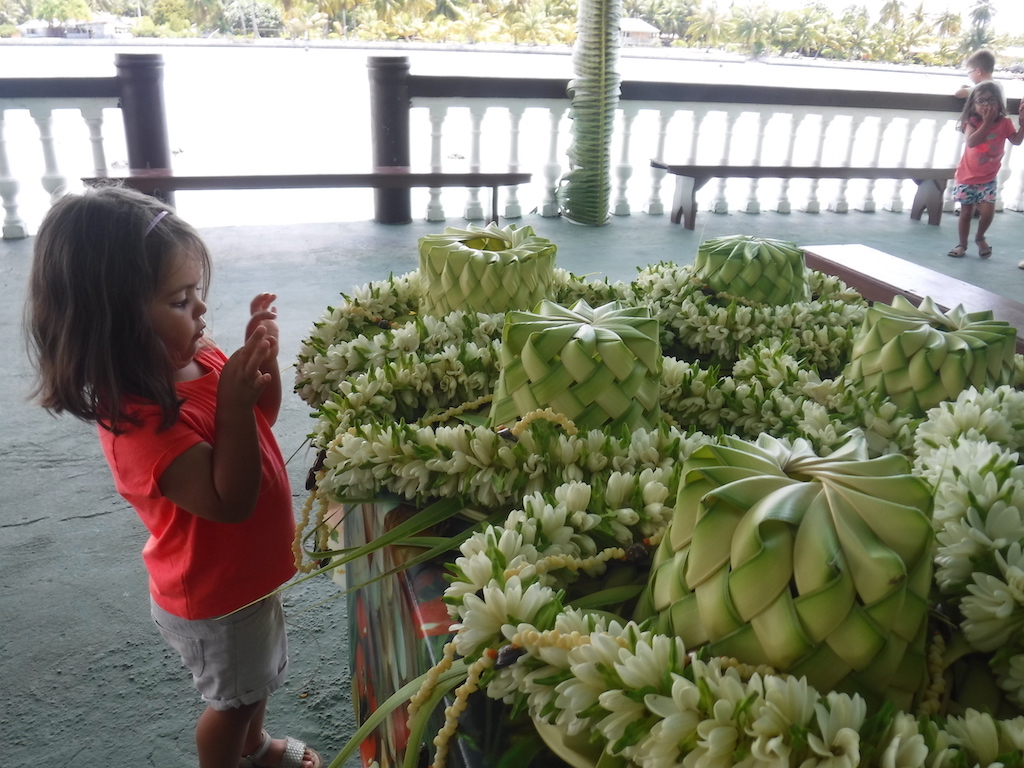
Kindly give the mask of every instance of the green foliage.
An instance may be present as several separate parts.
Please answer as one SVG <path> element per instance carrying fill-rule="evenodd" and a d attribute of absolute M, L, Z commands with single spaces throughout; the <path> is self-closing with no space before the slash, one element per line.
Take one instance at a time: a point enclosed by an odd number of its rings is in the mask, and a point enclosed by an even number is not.
<path fill-rule="evenodd" d="M 265 0 L 235 0 L 224 8 L 224 17 L 231 32 L 244 35 L 253 33 L 253 19 L 255 15 L 260 36 L 280 36 L 284 28 L 281 8 Z"/>
<path fill-rule="evenodd" d="M 159 26 L 165 25 L 174 28 L 187 28 L 190 24 L 187 10 L 184 0 L 154 0 L 149 14 L 155 24 Z"/>
<path fill-rule="evenodd" d="M 34 10 L 35 17 L 45 21 L 56 20 L 62 22 L 70 20 L 78 20 L 82 21 L 91 19 L 92 13 L 85 0 L 40 0 Z"/>
<path fill-rule="evenodd" d="M 32 18 L 31 8 L 31 4 L 30 0 L 0 0 L 0 24 L 7 25 L 16 25 L 24 22 Z"/>
<path fill-rule="evenodd" d="M 20 34 L 16 26 L 12 24 L 0 24 L 0 38 L 11 38 Z"/>

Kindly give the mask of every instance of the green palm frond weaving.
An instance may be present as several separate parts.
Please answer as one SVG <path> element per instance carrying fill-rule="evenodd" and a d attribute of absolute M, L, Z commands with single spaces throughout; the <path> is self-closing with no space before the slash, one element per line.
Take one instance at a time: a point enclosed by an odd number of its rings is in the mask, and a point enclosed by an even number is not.
<path fill-rule="evenodd" d="M 611 303 L 593 309 L 582 300 L 569 309 L 545 300 L 536 313 L 509 312 L 503 331 L 500 375 L 493 400 L 490 420 L 493 425 L 508 424 L 533 411 L 549 407 L 573 421 L 579 429 L 633 430 L 655 428 L 659 412 L 659 380 L 662 362 L 658 324 L 645 309 Z"/>
<path fill-rule="evenodd" d="M 865 390 L 888 396 L 897 405 L 919 415 L 946 400 L 954 400 L 967 387 L 992 388 L 1013 382 L 1016 329 L 1004 322 L 995 320 L 991 311 L 966 313 L 961 305 L 943 314 L 927 296 L 918 308 L 901 296 L 895 296 L 891 306 L 876 304 L 867 311 L 864 322 L 855 339 L 847 376 Z"/>
<path fill-rule="evenodd" d="M 421 311 L 439 318 L 455 310 L 489 313 L 503 313 L 509 310 L 531 309 L 548 296 L 554 272 L 556 246 L 547 239 L 534 235 L 531 227 L 502 227 L 492 224 L 484 228 L 469 225 L 466 229 L 446 228 L 442 234 L 422 237 L 419 241 L 419 260 L 422 285 Z"/>
<path fill-rule="evenodd" d="M 580 0 L 578 10 L 577 36 L 573 56 L 575 77 L 569 84 L 570 110 L 572 142 L 567 152 L 570 169 L 563 177 L 558 192 L 558 200 L 564 216 L 576 223 L 598 227 L 608 222 L 611 191 L 611 144 L 619 92 L 620 77 L 617 72 L 621 0 Z"/>

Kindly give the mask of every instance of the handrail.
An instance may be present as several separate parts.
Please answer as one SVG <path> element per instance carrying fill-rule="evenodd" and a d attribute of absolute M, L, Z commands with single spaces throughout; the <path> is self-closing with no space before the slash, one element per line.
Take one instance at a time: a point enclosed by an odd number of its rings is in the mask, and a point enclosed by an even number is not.
<path fill-rule="evenodd" d="M 624 80 L 620 85 L 620 101 L 697 102 L 843 108 L 891 109 L 908 111 L 959 112 L 963 106 L 963 100 L 954 96 L 903 92 L 810 88 L 732 84 L 682 83 Z M 566 79 L 407 75 L 408 94 L 412 98 L 568 99 L 566 91 L 570 81 Z M 1011 114 L 1018 110 L 1020 99 L 1007 99 L 1007 109 Z"/>
<path fill-rule="evenodd" d="M 96 174 L 107 172 L 102 133 L 102 109 L 116 104 L 121 112 L 129 164 L 132 169 L 170 169 L 170 152 L 163 96 L 163 60 L 160 54 L 139 54 L 117 53 L 115 57 L 116 77 L 0 78 L 0 198 L 4 207 L 3 238 L 10 239 L 27 237 L 27 228 L 18 211 L 19 182 L 11 174 L 3 132 L 5 111 L 28 109 L 37 125 L 45 167 L 42 183 L 52 202 L 66 192 L 66 179 L 59 167 L 51 130 L 53 109 L 78 109 L 88 125 Z"/>

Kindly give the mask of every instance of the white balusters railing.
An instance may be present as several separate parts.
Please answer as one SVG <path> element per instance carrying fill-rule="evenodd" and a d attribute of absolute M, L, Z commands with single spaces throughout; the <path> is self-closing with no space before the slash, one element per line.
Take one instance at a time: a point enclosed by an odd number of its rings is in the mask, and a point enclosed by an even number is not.
<path fill-rule="evenodd" d="M 790 129 L 785 156 L 782 165 L 792 165 L 798 133 L 808 115 L 807 109 L 794 108 L 791 114 Z M 784 179 L 781 183 L 776 209 L 780 213 L 791 213 L 791 204 L 789 198 L 790 179 Z"/>
<path fill-rule="evenodd" d="M 670 163 L 741 165 L 954 166 L 959 159 L 964 135 L 954 130 L 955 111 L 929 111 L 933 97 L 926 97 L 911 109 L 897 108 L 892 94 L 878 94 L 879 106 L 873 107 L 874 94 L 860 95 L 856 106 L 814 106 L 830 100 L 819 92 L 807 91 L 809 100 L 790 104 L 797 98 L 768 88 L 731 93 L 729 102 L 698 101 L 708 92 L 696 86 L 645 85 L 620 99 L 612 152 L 612 213 L 623 217 L 637 208 L 655 216 L 665 212 L 665 171 L 649 167 L 651 157 Z M 448 97 L 437 84 L 410 99 L 414 114 L 413 156 L 434 171 L 451 170 L 452 161 L 471 171 L 529 171 L 535 176 L 530 184 L 502 189 L 498 212 L 509 220 L 534 210 L 545 216 L 558 216 L 558 186 L 567 165 L 564 154 L 569 141 L 568 99 L 558 97 L 558 88 L 510 80 L 514 88 L 492 83 L 481 90 L 462 86 L 464 95 Z M 11 147 L 11 111 L 30 111 L 35 130 L 33 154 L 41 168 L 40 182 L 49 200 L 65 192 L 75 174 L 63 164 L 69 141 L 57 135 L 56 112 L 77 108 L 85 125 L 81 155 L 90 157 L 90 175 L 103 175 L 107 167 L 103 133 L 104 110 L 117 107 L 114 98 L 0 100 L 0 193 L 5 211 L 4 237 L 23 236 L 25 228 L 17 197 L 27 186 L 19 167 L 30 151 L 20 144 Z M 833 211 L 848 212 L 851 194 L 858 209 L 903 211 L 913 185 L 895 181 L 890 195 L 881 195 L 874 180 L 738 181 L 717 180 L 697 193 L 700 207 L 721 213 L 739 209 L 754 214 L 763 210 L 820 212 L 824 197 Z M 425 219 L 443 222 L 447 205 L 478 222 L 491 214 L 479 190 L 431 190 L 425 192 Z M 1024 210 L 1024 152 L 1008 152 L 999 179 L 1000 207 Z M 466 195 L 462 202 L 449 203 L 452 195 Z M 953 208 L 948 190 L 943 207 Z"/>
<path fill-rule="evenodd" d="M 757 131 L 755 140 L 753 165 L 762 165 L 761 161 L 767 124 L 774 115 L 762 110 L 758 115 Z M 748 213 L 760 213 L 761 209 L 758 196 L 759 179 L 751 179 L 746 203 L 744 210 Z"/>
<path fill-rule="evenodd" d="M 510 134 L 509 151 L 509 172 L 518 172 L 520 168 L 520 155 L 519 146 L 521 121 L 525 111 L 525 104 L 509 107 Z M 522 211 L 518 196 L 518 186 L 510 186 L 507 191 L 504 215 L 506 219 L 516 219 L 522 217 Z"/>
<path fill-rule="evenodd" d="M 430 167 L 431 172 L 442 172 L 443 168 L 442 153 L 442 147 L 443 125 L 449 108 L 443 104 L 434 104 L 429 108 L 430 134 L 431 138 Z M 444 221 L 445 217 L 441 197 L 442 188 L 432 188 L 428 191 L 430 198 L 427 205 L 426 216 L 426 221 Z"/>
<path fill-rule="evenodd" d="M 653 157 L 671 164 L 782 165 L 953 167 L 962 151 L 962 135 L 955 130 L 955 113 L 857 107 L 841 108 L 800 105 L 623 100 L 619 104 L 612 154 L 612 212 L 620 217 L 639 209 L 656 216 L 666 209 L 665 171 L 648 167 Z M 557 186 L 566 165 L 563 152 L 569 141 L 565 117 L 569 101 L 546 98 L 446 98 L 434 96 L 412 98 L 413 108 L 429 112 L 432 171 L 445 155 L 440 146 L 449 134 L 468 137 L 471 169 L 534 171 L 533 183 L 505 191 L 504 218 L 515 218 L 532 209 L 545 216 L 558 215 Z M 914 185 L 895 180 L 890 193 L 879 195 L 878 180 L 815 180 L 769 184 L 753 179 L 734 189 L 726 179 L 717 179 L 697 197 L 703 209 L 721 213 L 737 209 L 756 214 L 763 210 L 821 212 L 825 198 L 831 211 L 845 213 L 852 207 L 869 213 L 881 209 L 904 212 Z M 481 135 L 486 116 L 497 111 L 508 112 L 508 157 L 480 159 Z M 1024 151 L 1019 158 L 1008 153 L 999 187 L 1008 209 L 1024 208 L 1024 170 L 1019 181 L 1013 169 L 1024 164 Z M 484 215 L 476 191 L 469 190 L 464 215 L 469 220 Z M 432 196 L 426 213 L 429 221 L 443 217 L 439 196 Z M 492 132 L 501 120 L 486 118 Z M 457 113 L 462 126 L 451 125 Z M 649 168 L 647 173 L 637 174 L 639 167 Z"/>
<path fill-rule="evenodd" d="M 16 239 L 28 236 L 28 228 L 20 213 L 19 194 L 26 189 L 16 175 L 8 154 L 8 146 L 12 147 L 22 167 L 31 165 L 33 159 L 41 162 L 42 170 L 39 181 L 51 204 L 68 190 L 68 171 L 73 170 L 79 175 L 105 175 L 108 169 L 103 135 L 104 109 L 115 109 L 119 106 L 116 98 L 97 97 L 75 98 L 39 97 L 20 97 L 16 98 L 0 98 L 0 195 L 5 213 L 2 236 L 6 239 Z M 77 145 L 82 151 L 71 158 L 71 166 L 67 170 L 62 164 L 57 144 L 69 143 L 74 149 L 75 143 L 63 137 L 61 143 L 55 134 L 56 116 L 66 111 L 77 112 L 83 122 L 82 140 Z M 12 136 L 10 117 L 20 112 L 27 113 L 35 129 L 35 138 L 31 137 L 24 131 Z"/>
<path fill-rule="evenodd" d="M 667 173 L 665 169 L 651 167 L 651 192 L 644 208 L 645 212 L 652 215 L 664 215 L 664 205 L 661 199 L 661 185 Z M 658 111 L 658 126 L 655 152 L 652 158 L 660 161 L 665 161 L 665 150 L 668 131 L 675 110 L 663 109 Z"/>
<path fill-rule="evenodd" d="M 2 233 L 4 239 L 17 239 L 27 237 L 28 233 L 24 222 L 21 218 L 18 211 L 17 197 L 19 189 L 19 183 L 12 173 L 6 148 L 4 110 L 0 109 L 0 199 L 5 210 Z"/>
<path fill-rule="evenodd" d="M 630 206 L 627 196 L 627 186 L 633 170 L 629 160 L 630 145 L 633 123 L 639 111 L 638 105 L 631 103 L 625 103 L 620 111 L 621 116 L 620 127 L 620 160 L 614 169 L 617 184 L 615 198 L 612 205 L 612 213 L 621 216 L 630 215 Z"/>

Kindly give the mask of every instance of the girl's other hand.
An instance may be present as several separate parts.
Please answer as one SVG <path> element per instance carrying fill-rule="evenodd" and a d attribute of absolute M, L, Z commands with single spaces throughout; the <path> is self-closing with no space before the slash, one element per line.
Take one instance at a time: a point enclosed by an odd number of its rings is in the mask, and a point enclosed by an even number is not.
<path fill-rule="evenodd" d="M 978 113 L 986 124 L 990 124 L 994 123 L 998 115 L 998 110 L 995 104 L 987 103 L 978 103 L 976 106 Z"/>
<path fill-rule="evenodd" d="M 251 409 L 255 406 L 265 387 L 272 379 L 271 374 L 262 372 L 260 368 L 267 359 L 271 358 L 276 347 L 276 340 L 269 337 L 267 329 L 261 325 L 257 325 L 247 338 L 244 345 L 229 357 L 222 370 L 218 391 L 218 408 L 228 405 L 236 405 Z"/>
<path fill-rule="evenodd" d="M 276 307 L 272 306 L 278 295 L 271 293 L 260 293 L 250 302 L 250 318 L 246 330 L 247 340 L 258 326 L 266 329 L 268 338 L 272 340 L 274 354 L 276 355 L 279 336 L 279 328 L 276 321 L 277 315 Z"/>

